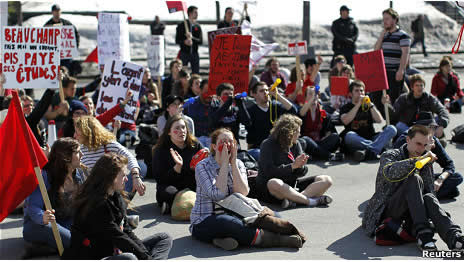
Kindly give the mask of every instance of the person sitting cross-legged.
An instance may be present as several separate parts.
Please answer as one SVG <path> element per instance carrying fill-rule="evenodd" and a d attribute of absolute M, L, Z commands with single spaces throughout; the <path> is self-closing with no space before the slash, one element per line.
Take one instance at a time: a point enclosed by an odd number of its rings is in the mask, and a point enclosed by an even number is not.
<path fill-rule="evenodd" d="M 312 176 L 299 180 L 297 178 L 305 176 L 308 172 L 306 165 L 309 156 L 304 153 L 298 141 L 302 120 L 296 116 L 288 114 L 284 114 L 278 120 L 271 131 L 270 137 L 263 141 L 260 148 L 259 169 L 257 178 L 256 178 L 258 198 L 263 201 L 271 203 L 280 203 L 284 209 L 297 203 L 309 206 L 314 206 L 328 204 L 332 202 L 332 198 L 324 194 L 332 184 L 332 178 L 326 175 Z"/>

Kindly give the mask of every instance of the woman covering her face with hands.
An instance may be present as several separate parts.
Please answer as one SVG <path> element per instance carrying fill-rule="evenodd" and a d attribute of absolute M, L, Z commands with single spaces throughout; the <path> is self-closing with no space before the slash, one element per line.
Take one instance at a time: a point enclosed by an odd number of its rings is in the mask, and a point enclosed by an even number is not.
<path fill-rule="evenodd" d="M 307 161 L 310 157 L 304 153 L 300 144 L 297 140 L 299 137 L 302 120 L 296 116 L 288 114 L 284 114 L 278 120 L 271 131 L 270 137 L 263 141 L 260 148 L 261 152 L 259 162 L 259 172 L 256 180 L 259 199 L 269 203 L 281 203 L 282 208 L 288 208 L 296 203 L 309 206 L 324 205 L 332 202 L 332 198 L 324 194 L 332 184 L 332 178 L 326 175 L 312 176 L 298 180 L 299 177 L 305 176 L 308 172 Z"/>
<path fill-rule="evenodd" d="M 156 198 L 162 214 L 169 213 L 176 194 L 180 191 L 187 188 L 193 191 L 196 191 L 195 173 L 190 167 L 190 163 L 193 157 L 202 147 L 196 138 L 191 134 L 184 116 L 178 114 L 169 118 L 166 124 L 163 132 L 154 148 L 152 165 L 153 174 L 157 182 Z"/>

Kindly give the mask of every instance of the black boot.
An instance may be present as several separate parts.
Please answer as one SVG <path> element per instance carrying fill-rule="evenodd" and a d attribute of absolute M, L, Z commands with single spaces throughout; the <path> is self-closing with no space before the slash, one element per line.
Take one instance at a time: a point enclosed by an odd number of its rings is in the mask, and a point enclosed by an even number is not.
<path fill-rule="evenodd" d="M 262 228 L 261 233 L 261 241 L 258 245 L 261 247 L 282 247 L 301 248 L 303 244 L 303 242 L 300 236 L 298 235 L 283 235 L 264 230 Z"/>

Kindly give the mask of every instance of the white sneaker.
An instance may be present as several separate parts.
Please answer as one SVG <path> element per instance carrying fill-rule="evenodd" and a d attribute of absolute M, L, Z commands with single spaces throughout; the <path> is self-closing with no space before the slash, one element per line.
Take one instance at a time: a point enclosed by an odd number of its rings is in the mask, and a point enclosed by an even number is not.
<path fill-rule="evenodd" d="M 128 217 L 127 215 L 127 220 L 129 225 L 134 229 L 138 227 L 139 221 L 139 216 L 137 215 L 129 215 Z"/>

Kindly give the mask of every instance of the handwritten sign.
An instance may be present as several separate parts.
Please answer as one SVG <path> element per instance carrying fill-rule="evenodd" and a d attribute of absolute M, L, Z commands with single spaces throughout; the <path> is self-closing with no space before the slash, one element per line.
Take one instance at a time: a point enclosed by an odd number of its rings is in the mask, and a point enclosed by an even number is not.
<path fill-rule="evenodd" d="M 216 36 L 226 34 L 232 35 L 236 34 L 241 35 L 241 27 L 228 27 L 226 28 L 222 28 L 217 30 L 211 31 L 208 32 L 208 40 L 209 52 L 210 51 L 213 44 L 213 42 L 216 37 Z"/>
<path fill-rule="evenodd" d="M 147 45 L 147 63 L 152 75 L 157 76 L 164 76 L 165 67 L 164 46 L 164 36 L 160 35 L 153 35 L 148 38 Z"/>
<path fill-rule="evenodd" d="M 236 93 L 247 92 L 248 88 L 248 71 L 251 40 L 252 36 L 232 35 L 220 35 L 215 38 L 210 55 L 210 67 L 208 87 L 208 95 L 215 95 L 217 86 L 222 83 L 231 83 L 234 87 Z"/>
<path fill-rule="evenodd" d="M 7 81 L 3 87 L 9 89 L 18 88 L 59 88 L 58 76 L 60 61 L 60 28 L 40 27 L 4 27 L 2 34 L 2 69 Z"/>
<path fill-rule="evenodd" d="M 71 59 L 79 56 L 76 39 L 75 36 L 75 31 L 73 26 L 62 26 L 61 29 L 61 43 L 60 58 L 63 59 Z"/>
<path fill-rule="evenodd" d="M 348 85 L 349 87 L 349 82 L 348 77 L 344 77 L 332 76 L 331 79 L 331 95 L 339 95 L 346 96 L 349 92 Z"/>
<path fill-rule="evenodd" d="M 241 25 L 241 30 L 243 35 L 250 35 L 252 36 L 251 45 L 250 57 L 249 66 L 249 71 L 251 71 L 254 65 L 258 65 L 262 58 L 268 55 L 275 49 L 280 45 L 276 43 L 266 44 L 265 44 L 257 38 L 251 34 L 251 24 L 246 20 L 244 20 Z"/>
<path fill-rule="evenodd" d="M 297 41 L 299 42 L 294 42 L 288 43 L 288 55 L 293 56 L 302 55 L 306 55 L 307 53 L 307 42 L 305 41 Z"/>
<path fill-rule="evenodd" d="M 134 123 L 135 112 L 137 107 L 137 103 L 144 73 L 144 67 L 129 62 L 113 60 L 108 62 L 105 66 L 99 95 L 96 110 L 96 114 L 99 115 L 105 112 L 117 104 L 120 104 L 125 98 L 128 88 L 133 93 L 132 100 L 126 105 L 125 110 L 118 115 L 115 119 L 129 123 Z"/>
<path fill-rule="evenodd" d="M 98 52 L 98 59 L 99 65 L 105 65 L 107 61 L 118 60 L 130 61 L 129 38 L 129 34 L 128 15 L 124 14 L 110 13 L 98 13 L 98 30 L 97 34 Z"/>
<path fill-rule="evenodd" d="M 365 91 L 366 93 L 383 90 L 385 89 L 389 89 L 385 67 L 384 58 L 382 50 L 377 50 L 375 51 L 353 55 L 355 70 L 356 78 L 363 81 L 365 85 Z"/>

